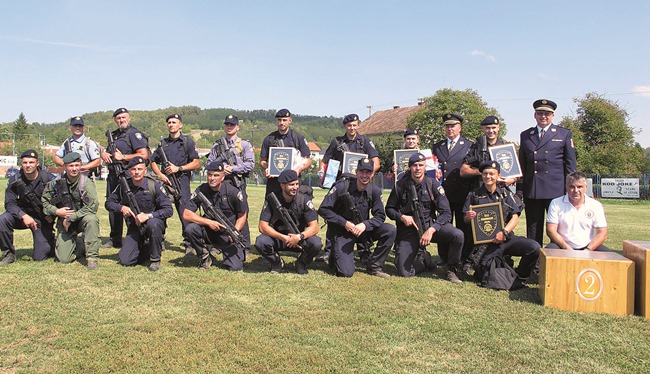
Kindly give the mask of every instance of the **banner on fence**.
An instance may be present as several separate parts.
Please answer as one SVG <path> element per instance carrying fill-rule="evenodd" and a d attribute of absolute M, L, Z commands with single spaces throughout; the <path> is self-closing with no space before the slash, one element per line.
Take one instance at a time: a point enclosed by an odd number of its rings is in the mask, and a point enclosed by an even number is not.
<path fill-rule="evenodd" d="M 601 178 L 602 193 L 602 197 L 607 198 L 639 198 L 639 178 Z"/>

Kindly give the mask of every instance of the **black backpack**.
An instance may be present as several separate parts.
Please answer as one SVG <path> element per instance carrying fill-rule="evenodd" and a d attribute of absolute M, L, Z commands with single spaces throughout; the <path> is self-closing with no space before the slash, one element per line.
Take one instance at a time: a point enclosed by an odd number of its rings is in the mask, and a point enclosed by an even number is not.
<path fill-rule="evenodd" d="M 477 273 L 480 278 L 479 286 L 499 290 L 514 290 L 525 287 L 521 279 L 515 271 L 506 261 L 501 254 L 492 257 L 488 264 L 482 266 L 482 272 Z"/>

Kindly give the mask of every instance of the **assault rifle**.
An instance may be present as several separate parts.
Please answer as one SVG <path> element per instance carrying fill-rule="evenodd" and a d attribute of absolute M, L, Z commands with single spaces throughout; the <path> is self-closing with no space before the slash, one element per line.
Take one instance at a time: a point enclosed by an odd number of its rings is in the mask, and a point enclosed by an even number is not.
<path fill-rule="evenodd" d="M 424 209 L 420 200 L 419 199 L 415 185 L 413 182 L 410 186 L 410 194 L 411 200 L 410 202 L 414 221 L 417 227 L 418 235 L 420 239 L 421 239 L 425 232 L 429 227 L 428 223 L 425 228 Z M 420 246 L 420 251 L 425 251 L 427 248 Z M 421 187 L 425 189 L 425 186 Z"/>
<path fill-rule="evenodd" d="M 127 204 L 131 210 L 136 216 L 142 212 L 140 208 L 137 200 L 134 193 L 130 189 L 126 176 L 122 173 L 119 177 L 120 184 L 123 195 L 126 195 L 127 200 Z M 144 225 L 139 225 L 138 227 L 140 234 L 144 237 L 145 232 L 146 228 Z M 143 180 L 143 183 L 146 183 L 146 180 Z"/>
<path fill-rule="evenodd" d="M 111 164 L 109 164 L 109 168 L 112 168 L 117 176 L 121 176 L 124 172 L 124 166 L 122 162 L 114 159 L 115 153 L 117 149 L 114 140 L 111 130 L 107 130 L 106 135 L 108 139 L 108 144 L 106 148 L 106 152 L 110 154 L 113 158 Z"/>
<path fill-rule="evenodd" d="M 346 191 L 338 197 L 342 199 L 342 201 L 344 206 L 352 212 L 353 216 L 352 221 L 355 225 L 363 222 L 364 220 L 357 206 L 354 202 L 349 192 Z M 365 237 L 366 240 L 364 242 L 366 250 L 370 250 L 372 246 L 372 242 L 366 235 Z"/>
<path fill-rule="evenodd" d="M 213 205 L 202 192 L 198 191 L 192 196 L 193 200 L 195 196 L 198 200 L 208 218 L 216 221 L 224 227 L 226 232 L 231 238 L 236 246 L 243 250 L 247 249 L 243 235 L 236 228 L 227 218 L 222 211 Z"/>
<path fill-rule="evenodd" d="M 170 163 L 164 151 L 163 146 L 163 140 L 161 140 L 158 149 L 161 155 L 162 161 L 161 165 L 163 173 L 168 177 L 171 187 L 171 191 L 169 191 L 172 195 L 175 201 L 180 202 L 182 199 L 182 191 L 178 177 L 176 173 L 172 173 L 168 174 L 164 171 Z"/>
<path fill-rule="evenodd" d="M 67 185 L 66 176 L 61 176 L 57 181 L 54 188 L 58 196 L 58 201 L 60 203 L 55 205 L 58 207 L 66 207 L 75 211 L 79 209 L 74 201 Z M 74 235 L 78 233 L 76 229 L 75 224 L 71 224 L 68 228 L 67 232 L 71 235 Z M 81 175 L 78 177 L 81 178 Z"/>
<path fill-rule="evenodd" d="M 267 195 L 267 200 L 270 205 L 272 210 L 278 212 L 280 215 L 280 219 L 284 224 L 287 228 L 290 234 L 300 235 L 300 231 L 296 223 L 293 218 L 289 212 L 280 202 L 278 198 L 275 193 L 272 192 Z M 306 244 L 304 240 L 302 240 L 298 243 L 301 248 L 304 248 L 305 244 Z"/>
<path fill-rule="evenodd" d="M 478 152 L 473 155 L 473 157 L 468 158 L 467 161 L 468 164 L 477 163 L 479 166 L 483 162 L 491 159 L 490 155 L 487 148 L 487 140 L 485 135 L 481 135 L 483 136 L 478 137 L 475 143 L 477 148 Z"/>
<path fill-rule="evenodd" d="M 237 165 L 237 161 L 235 156 L 231 151 L 230 153 L 229 147 L 225 138 L 222 138 L 216 142 L 217 159 L 214 161 L 220 163 L 225 163 L 231 166 Z M 244 181 L 241 175 L 232 174 L 233 181 L 236 187 L 240 187 Z"/>
<path fill-rule="evenodd" d="M 44 220 L 48 222 L 53 222 L 53 217 L 45 215 L 42 204 L 41 199 L 37 197 L 35 192 L 32 190 L 28 190 L 27 186 L 20 175 L 18 175 L 16 181 L 13 183 L 16 185 L 17 193 L 17 200 L 22 202 L 28 206 L 37 215 L 39 219 Z M 39 173 L 43 173 L 45 172 L 39 169 Z"/>

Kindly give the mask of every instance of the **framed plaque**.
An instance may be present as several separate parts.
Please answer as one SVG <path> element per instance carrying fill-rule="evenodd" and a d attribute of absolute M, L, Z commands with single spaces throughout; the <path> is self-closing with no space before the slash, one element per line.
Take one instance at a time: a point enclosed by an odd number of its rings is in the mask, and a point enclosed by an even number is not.
<path fill-rule="evenodd" d="M 270 147 L 269 150 L 269 160 L 268 158 L 269 175 L 273 177 L 278 177 L 283 170 L 291 169 L 294 161 L 294 152 L 295 148 L 291 147 Z"/>
<path fill-rule="evenodd" d="M 503 230 L 505 226 L 504 223 L 502 206 L 500 202 L 494 203 L 476 205 L 471 205 L 469 210 L 476 211 L 476 216 L 471 220 L 471 225 L 474 244 L 490 243 L 495 238 L 497 233 Z"/>
<path fill-rule="evenodd" d="M 359 160 L 369 157 L 366 154 L 362 153 L 348 152 L 344 152 L 342 166 L 342 174 L 348 176 L 352 176 L 352 177 L 356 176 L 356 170 Z"/>
<path fill-rule="evenodd" d="M 504 178 L 510 177 L 517 178 L 523 176 L 515 146 L 513 143 L 490 147 L 489 148 L 489 152 L 492 160 L 496 161 L 499 163 L 501 170 L 500 174 Z"/>
<path fill-rule="evenodd" d="M 394 164 L 397 165 L 397 170 L 396 174 L 399 174 L 408 170 L 408 164 L 409 158 L 414 154 L 416 154 L 420 151 L 416 149 L 402 149 L 398 150 L 394 150 Z"/>

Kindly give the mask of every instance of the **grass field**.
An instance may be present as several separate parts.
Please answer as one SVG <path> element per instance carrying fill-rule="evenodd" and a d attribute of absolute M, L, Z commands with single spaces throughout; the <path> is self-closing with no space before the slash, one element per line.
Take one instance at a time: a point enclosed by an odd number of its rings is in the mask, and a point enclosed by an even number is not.
<path fill-rule="evenodd" d="M 393 276 L 388 281 L 359 272 L 347 280 L 327 274 L 325 264 L 312 264 L 308 276 L 298 276 L 291 267 L 287 274 L 271 275 L 266 261 L 251 254 L 243 272 L 230 273 L 216 268 L 199 272 L 197 258 L 185 255 L 180 245 L 180 224 L 176 216 L 170 220 L 161 270 L 152 274 L 143 265 L 127 269 L 117 264 L 117 249 L 101 250 L 99 271 L 89 272 L 79 263 L 65 265 L 49 260 L 38 263 L 31 260 L 31 235 L 26 230 L 16 233 L 18 262 L 0 269 L 0 373 L 23 372 L 484 372 L 649 372 L 650 364 L 650 321 L 637 316 L 619 317 L 609 315 L 565 312 L 541 306 L 537 286 L 508 293 L 483 289 L 468 281 L 457 287 L 431 273 L 408 279 Z M 620 250 L 624 239 L 647 240 L 648 202 L 605 201 L 610 230 L 609 247 Z M 263 187 L 248 187 L 251 211 L 250 224 L 253 238 L 258 234 L 257 223 L 263 199 Z M 102 197 L 100 218 L 102 235 L 108 236 L 109 228 Z M 387 273 L 396 274 L 390 258 L 386 267 Z M 320 203 L 325 191 L 317 190 L 315 204 Z M 516 231 L 519 235 L 526 231 L 522 221 Z M 105 191 L 105 183 L 98 182 L 98 191 Z M 428 248 L 435 255 L 434 244 Z M 4 184 L 0 196 L 4 200 Z"/>

